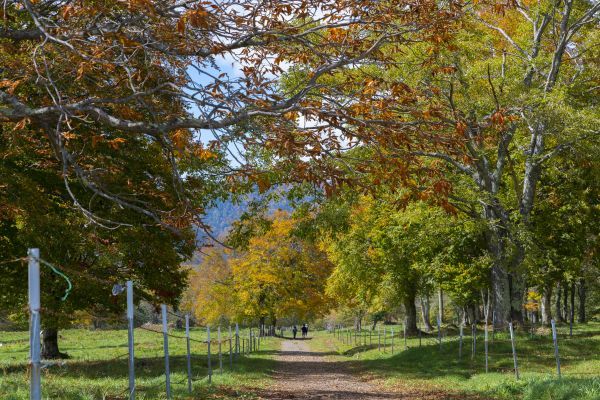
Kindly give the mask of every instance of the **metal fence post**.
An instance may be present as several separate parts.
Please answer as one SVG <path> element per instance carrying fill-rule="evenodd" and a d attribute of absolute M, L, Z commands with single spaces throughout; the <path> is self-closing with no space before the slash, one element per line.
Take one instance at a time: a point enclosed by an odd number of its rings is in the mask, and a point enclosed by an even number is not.
<path fill-rule="evenodd" d="M 128 331 L 128 347 L 129 355 L 128 359 L 129 379 L 129 399 L 131 400 L 135 399 L 135 371 L 134 360 L 135 362 L 134 353 L 134 313 L 133 290 L 133 281 L 126 281 L 127 301 L 127 309 Z"/>
<path fill-rule="evenodd" d="M 487 317 L 485 322 L 484 341 L 485 361 L 485 372 L 488 373 L 488 328 Z"/>
<path fill-rule="evenodd" d="M 516 379 L 519 379 L 519 375 L 517 362 L 517 358 L 514 335 L 512 322 L 510 322 L 509 325 L 510 334 L 511 340 L 513 357 L 515 374 Z"/>
<path fill-rule="evenodd" d="M 472 359 L 474 359 L 476 352 L 476 328 L 475 324 L 472 324 Z"/>
<path fill-rule="evenodd" d="M 459 360 L 461 360 L 462 356 L 463 338 L 463 325 L 461 322 L 459 329 Z"/>
<path fill-rule="evenodd" d="M 232 344 L 233 337 L 232 336 L 232 331 L 231 326 L 230 324 L 228 328 L 229 338 L 229 356 L 230 368 L 232 368 L 233 364 Z"/>
<path fill-rule="evenodd" d="M 559 378 L 561 378 L 561 370 L 559 352 L 557 336 L 556 327 L 554 319 L 552 319 L 551 322 L 552 329 L 552 333 L 554 348 L 555 355 L 557 368 L 557 373 Z"/>
<path fill-rule="evenodd" d="M 222 327 L 218 326 L 218 353 L 219 365 L 219 369 L 221 374 L 223 373 L 222 358 L 222 349 L 221 332 L 221 328 Z"/>
<path fill-rule="evenodd" d="M 393 356 L 394 353 L 394 331 L 392 326 L 391 331 L 391 352 Z"/>
<path fill-rule="evenodd" d="M 207 326 L 207 357 L 208 377 L 208 382 L 212 384 L 212 374 L 211 355 L 211 339 L 210 328 L 211 327 Z"/>
<path fill-rule="evenodd" d="M 166 304 L 161 304 L 162 317 L 163 339 L 163 343 L 165 362 L 166 391 L 167 399 L 171 399 L 170 376 L 169 353 L 168 346 L 168 336 L 167 313 L 167 308 Z"/>
<path fill-rule="evenodd" d="M 40 330 L 41 326 L 40 309 L 40 275 L 39 260 L 40 254 L 38 248 L 30 248 L 28 251 L 28 294 L 30 317 L 30 353 L 31 367 L 30 390 L 30 400 L 41 400 L 41 351 Z"/>
<path fill-rule="evenodd" d="M 442 316 L 438 315 L 437 320 L 438 339 L 439 345 L 439 349 L 441 352 L 442 348 L 442 344 L 441 327 L 441 317 Z"/>
<path fill-rule="evenodd" d="M 188 392 L 192 394 L 192 379 L 191 356 L 190 336 L 189 325 L 189 314 L 185 314 L 185 330 L 186 334 L 187 354 L 187 365 L 188 387 Z"/>
<path fill-rule="evenodd" d="M 239 333 L 239 326 L 237 322 L 235 325 L 235 344 L 236 360 L 239 355 L 240 351 L 240 343 L 239 338 L 240 340 Z"/>

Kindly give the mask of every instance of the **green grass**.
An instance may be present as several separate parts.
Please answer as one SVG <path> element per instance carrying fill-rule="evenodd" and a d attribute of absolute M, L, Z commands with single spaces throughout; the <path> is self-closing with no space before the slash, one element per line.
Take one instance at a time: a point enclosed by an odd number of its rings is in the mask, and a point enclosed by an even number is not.
<path fill-rule="evenodd" d="M 42 386 L 44 398 L 72 400 L 95 399 L 125 399 L 128 385 L 127 346 L 127 330 L 92 330 L 75 329 L 60 331 L 59 344 L 62 352 L 68 353 L 71 358 L 67 360 L 59 360 L 55 364 L 43 369 Z M 189 396 L 187 389 L 186 339 L 169 337 L 169 345 L 172 391 L 174 398 L 254 398 L 251 388 L 263 387 L 270 381 L 269 375 L 275 363 L 272 358 L 273 350 L 279 349 L 279 340 L 271 338 L 261 340 L 260 351 L 240 357 L 230 369 L 228 354 L 223 355 L 223 373 L 219 373 L 219 364 L 217 354 L 218 346 L 213 344 L 212 349 L 213 384 L 208 385 L 207 345 L 191 341 L 194 384 L 193 396 Z M 0 398 L 4 400 L 29 399 L 29 387 L 27 362 L 28 356 L 28 332 L 0 332 Z M 163 344 L 162 335 L 136 328 L 135 333 L 137 399 L 165 399 L 165 386 Z M 206 333 L 203 329 L 192 329 L 191 334 L 192 339 L 205 341 Z M 183 337 L 183 332 L 174 330 L 170 334 Z M 229 349 L 228 343 L 224 343 L 222 350 L 227 353 Z M 212 331 L 211 338 L 216 340 L 216 332 Z M 241 336 L 247 335 L 247 331 L 242 331 Z M 228 332 L 223 332 L 224 339 Z"/>
<path fill-rule="evenodd" d="M 418 338 L 408 338 L 405 351 L 401 327 L 395 326 L 394 355 L 391 351 L 390 327 L 386 328 L 388 335 L 385 341 L 388 346 L 379 350 L 377 331 L 369 341 L 368 333 L 364 332 L 360 342 L 344 343 L 329 333 L 318 333 L 311 344 L 315 351 L 334 351 L 338 360 L 345 361 L 358 373 L 367 374 L 389 386 L 424 387 L 449 390 L 453 392 L 481 395 L 485 398 L 537 400 L 580 399 L 585 400 L 600 399 L 600 323 L 589 323 L 575 328 L 573 338 L 568 338 L 566 326 L 559 329 L 559 345 L 563 379 L 556 378 L 556 368 L 553 345 L 550 330 L 541 329 L 532 337 L 529 332 L 517 332 L 516 343 L 520 380 L 515 380 L 510 338 L 507 332 L 496 332 L 493 343 L 489 335 L 489 372 L 485 374 L 485 365 L 483 331 L 477 332 L 477 344 L 475 357 L 471 359 L 471 342 L 470 329 L 464 339 L 462 360 L 458 359 L 458 341 L 455 331 L 449 330 L 445 332 L 441 348 L 437 341 L 437 333 L 423 337 L 420 348 Z"/>

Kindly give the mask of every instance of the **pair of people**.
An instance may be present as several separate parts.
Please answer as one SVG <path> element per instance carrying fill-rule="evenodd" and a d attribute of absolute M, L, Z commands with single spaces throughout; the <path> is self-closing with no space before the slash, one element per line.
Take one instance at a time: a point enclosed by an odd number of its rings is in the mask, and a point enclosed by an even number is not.
<path fill-rule="evenodd" d="M 301 326 L 302 337 L 305 338 L 307 337 L 308 331 L 308 326 L 307 324 L 303 324 L 302 328 Z M 296 339 L 298 330 L 296 325 L 294 325 L 292 329 L 293 334 L 293 338 Z"/>

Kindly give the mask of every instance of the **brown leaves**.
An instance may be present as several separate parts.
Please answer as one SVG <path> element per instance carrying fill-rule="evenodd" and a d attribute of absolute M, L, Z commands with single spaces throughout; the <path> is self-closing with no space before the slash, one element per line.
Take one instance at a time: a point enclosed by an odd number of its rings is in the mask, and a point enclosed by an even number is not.
<path fill-rule="evenodd" d="M 5 79 L 1 81 L 0 82 L 0 89 L 5 89 L 6 92 L 12 95 L 13 95 L 15 91 L 19 84 L 23 82 L 23 79 L 11 80 Z"/>

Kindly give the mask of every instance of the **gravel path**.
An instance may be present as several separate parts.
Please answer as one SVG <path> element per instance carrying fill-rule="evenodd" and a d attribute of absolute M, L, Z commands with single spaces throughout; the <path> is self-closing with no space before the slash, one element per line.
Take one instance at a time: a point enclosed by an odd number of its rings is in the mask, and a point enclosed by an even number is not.
<path fill-rule="evenodd" d="M 375 383 L 362 380 L 350 371 L 344 362 L 333 360 L 332 353 L 310 351 L 310 340 L 289 340 L 281 341 L 281 350 L 276 358 L 279 363 L 275 376 L 275 382 L 269 389 L 260 392 L 260 398 L 269 400 L 302 399 L 313 400 L 317 399 L 356 400 L 382 400 L 387 399 L 420 400 L 481 399 L 476 396 L 455 395 L 441 390 L 407 387 L 394 388 L 393 392 L 387 391 Z"/>

